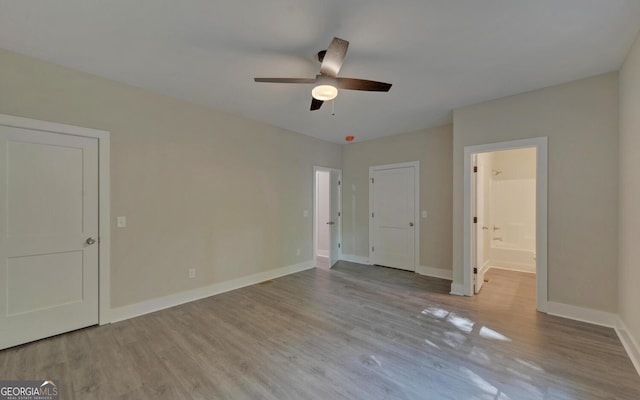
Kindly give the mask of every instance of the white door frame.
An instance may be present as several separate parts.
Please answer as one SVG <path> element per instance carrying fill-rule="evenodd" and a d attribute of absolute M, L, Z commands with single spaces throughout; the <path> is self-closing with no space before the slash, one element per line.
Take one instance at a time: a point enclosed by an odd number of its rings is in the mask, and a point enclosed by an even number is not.
<path fill-rule="evenodd" d="M 98 252 L 99 284 L 99 324 L 102 325 L 111 322 L 110 315 L 110 176 L 109 172 L 110 146 L 110 133 L 105 131 L 37 120 L 33 119 L 0 114 L 0 125 L 10 127 L 28 129 L 54 133 L 93 138 L 98 140 L 98 152 L 99 162 L 98 166 L 99 192 L 98 222 L 99 226 Z"/>
<path fill-rule="evenodd" d="M 477 268 L 478 272 L 475 277 L 473 284 L 474 293 L 478 293 L 483 283 L 481 270 L 483 265 L 481 265 L 479 255 L 480 257 L 480 237 L 478 227 L 480 222 L 478 217 L 478 222 L 472 225 L 471 236 L 471 240 L 472 244 L 471 249 L 471 268 Z M 477 217 L 479 208 L 478 205 L 478 198 L 479 186 L 485 183 L 479 178 L 480 170 L 478 167 L 478 160 L 477 153 L 471 154 L 472 160 L 472 167 L 475 171 L 471 179 L 471 208 L 473 211 L 473 215 Z"/>
<path fill-rule="evenodd" d="M 413 272 L 418 271 L 420 264 L 420 192 L 420 162 L 418 161 L 372 166 L 369 167 L 369 212 L 368 216 L 369 226 L 369 238 L 368 255 L 371 265 L 373 265 L 373 255 L 371 250 L 373 245 L 373 225 L 371 222 L 371 215 L 373 211 L 373 186 L 371 182 L 374 171 L 379 170 L 410 167 L 414 167 L 414 221 L 414 259 Z"/>
<path fill-rule="evenodd" d="M 318 166 L 313 166 L 313 206 L 312 211 L 313 217 L 313 263 L 315 267 L 317 262 L 318 252 L 317 243 L 318 239 L 317 235 L 318 231 L 317 210 L 317 171 L 332 173 L 330 172 L 338 172 L 340 184 L 338 186 L 338 202 L 340 210 L 340 215 L 337 224 L 338 243 L 340 243 L 337 260 L 342 260 L 342 184 L 341 186 L 342 178 L 342 169 Z M 331 259 L 331 252 L 329 254 L 329 259 Z"/>
<path fill-rule="evenodd" d="M 548 247 L 548 229 L 547 225 L 548 205 L 548 137 L 539 137 L 537 138 L 525 139 L 464 147 L 464 197 L 463 228 L 463 283 L 464 295 L 470 296 L 474 294 L 473 287 L 471 255 L 472 257 L 472 239 L 471 234 L 473 227 L 473 215 L 471 195 L 473 167 L 472 158 L 473 154 L 480 153 L 535 147 L 537 151 L 536 158 L 536 309 L 546 313 L 548 301 L 548 257 L 547 253 Z"/>

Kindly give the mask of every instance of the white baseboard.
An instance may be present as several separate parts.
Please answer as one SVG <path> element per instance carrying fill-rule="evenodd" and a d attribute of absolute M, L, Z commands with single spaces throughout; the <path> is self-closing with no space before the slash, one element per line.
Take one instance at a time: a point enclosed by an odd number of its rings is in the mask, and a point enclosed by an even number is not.
<path fill-rule="evenodd" d="M 186 303 L 255 284 L 287 275 L 313 268 L 315 263 L 311 260 L 309 261 L 268 271 L 262 272 L 227 281 L 214 284 L 145 301 L 138 303 L 111 309 L 111 322 L 117 322 Z"/>
<path fill-rule="evenodd" d="M 358 256 L 354 255 L 342 254 L 341 258 L 342 260 L 357 263 L 368 265 L 371 265 L 370 260 L 366 257 Z"/>
<path fill-rule="evenodd" d="M 327 256 L 318 255 L 316 258 L 315 263 L 315 267 L 318 268 L 324 269 L 328 269 L 331 267 L 329 257 Z"/>
<path fill-rule="evenodd" d="M 492 266 L 490 262 L 490 260 L 486 260 L 483 265 L 480 267 L 480 271 L 478 271 L 482 274 L 486 273 Z"/>
<path fill-rule="evenodd" d="M 547 313 L 553 315 L 606 327 L 613 328 L 621 342 L 626 352 L 633 364 L 638 374 L 640 375 L 640 347 L 629 331 L 624 322 L 617 314 L 570 305 L 554 302 L 547 302 Z"/>
<path fill-rule="evenodd" d="M 638 343 L 630 333 L 626 325 L 623 320 L 619 316 L 617 325 L 615 329 L 617 334 L 632 362 L 635 367 L 638 374 L 640 375 L 640 347 Z"/>
<path fill-rule="evenodd" d="M 547 312 L 548 314 L 570 319 L 607 327 L 614 328 L 618 325 L 619 318 L 617 314 L 596 310 L 550 301 L 547 304 Z"/>
<path fill-rule="evenodd" d="M 464 286 L 465 285 L 453 282 L 452 281 L 450 294 L 455 295 L 461 296 L 465 296 L 465 293 Z"/>
<path fill-rule="evenodd" d="M 415 272 L 418 274 L 443 279 L 452 280 L 452 271 L 443 269 L 424 266 L 418 266 Z"/>
<path fill-rule="evenodd" d="M 497 260 L 490 260 L 490 268 L 494 268 L 499 269 L 515 271 L 529 273 L 536 273 L 536 266 L 534 265 L 532 266 L 527 264 L 519 263 L 515 263 Z"/>

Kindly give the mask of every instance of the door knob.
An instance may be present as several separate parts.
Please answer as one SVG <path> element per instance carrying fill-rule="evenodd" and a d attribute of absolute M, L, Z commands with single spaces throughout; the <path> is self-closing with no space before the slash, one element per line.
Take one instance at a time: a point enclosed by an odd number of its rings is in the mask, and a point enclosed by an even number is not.
<path fill-rule="evenodd" d="M 94 238 L 90 237 L 86 239 L 86 244 L 91 245 L 92 245 L 97 241 Z"/>
<path fill-rule="evenodd" d="M 412 227 L 414 226 L 414 223 L 413 222 L 409 222 L 409 226 Z"/>
<path fill-rule="evenodd" d="M 330 221 L 326 223 L 329 225 L 333 225 L 336 223 L 332 221 Z"/>

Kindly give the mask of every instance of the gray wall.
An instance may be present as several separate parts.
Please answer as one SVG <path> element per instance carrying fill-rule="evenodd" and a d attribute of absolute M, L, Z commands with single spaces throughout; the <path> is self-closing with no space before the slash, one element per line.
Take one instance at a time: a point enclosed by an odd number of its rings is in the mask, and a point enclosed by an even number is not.
<path fill-rule="evenodd" d="M 420 209 L 428 212 L 428 219 L 421 219 L 420 245 L 421 249 L 420 265 L 433 268 L 451 270 L 452 200 L 452 125 L 356 143 L 348 144 L 343 147 L 343 254 L 368 258 L 369 225 L 369 166 L 415 161 L 420 161 Z"/>
<path fill-rule="evenodd" d="M 111 203 L 112 227 L 111 304 L 116 307 L 311 260 L 312 256 L 312 209 L 313 165 L 341 168 L 341 146 L 223 113 L 184 101 L 160 95 L 0 49 L 0 113 L 111 131 Z M 115 228 L 115 216 L 128 216 L 128 228 Z M 197 268 L 197 279 L 187 280 L 188 268 Z M 309 210 L 309 218 L 303 218 L 304 209 Z M 296 248 L 301 248 L 302 256 L 296 256 Z"/>
<path fill-rule="evenodd" d="M 619 241 L 619 313 L 636 343 L 640 345 L 640 313 L 637 308 L 640 303 L 640 144 L 640 39 L 637 39 L 620 72 L 620 155 L 619 170 L 620 174 Z"/>
<path fill-rule="evenodd" d="M 463 263 L 462 233 L 463 229 L 463 158 L 465 146 L 544 136 L 549 137 L 548 248 L 549 300 L 583 307 L 612 312 L 617 312 L 617 275 L 618 133 L 618 76 L 616 72 L 454 110 L 453 167 L 453 262 L 454 281 L 462 285 Z"/>

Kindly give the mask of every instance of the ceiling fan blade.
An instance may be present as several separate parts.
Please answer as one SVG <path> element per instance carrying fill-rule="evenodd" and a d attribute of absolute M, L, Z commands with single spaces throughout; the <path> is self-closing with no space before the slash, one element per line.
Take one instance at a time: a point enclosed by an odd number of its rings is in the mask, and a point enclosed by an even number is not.
<path fill-rule="evenodd" d="M 348 47 L 349 42 L 340 38 L 334 37 L 326 52 L 322 61 L 320 72 L 325 75 L 336 77 L 344 61 Z"/>
<path fill-rule="evenodd" d="M 312 100 L 310 110 L 312 111 L 320 109 L 324 101 L 316 99 L 312 97 Z"/>
<path fill-rule="evenodd" d="M 336 78 L 337 86 L 342 89 L 355 90 L 367 91 L 388 92 L 393 84 L 383 82 L 368 80 L 352 78 Z"/>
<path fill-rule="evenodd" d="M 296 83 L 311 84 L 316 82 L 316 78 L 254 78 L 255 83 L 256 82 L 279 83 Z"/>

